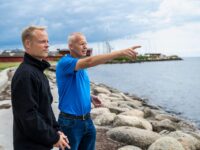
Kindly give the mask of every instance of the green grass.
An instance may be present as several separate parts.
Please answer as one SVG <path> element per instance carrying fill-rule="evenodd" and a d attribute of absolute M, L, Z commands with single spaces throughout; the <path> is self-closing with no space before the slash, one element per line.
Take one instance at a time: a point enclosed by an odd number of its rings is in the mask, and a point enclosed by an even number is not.
<path fill-rule="evenodd" d="M 0 71 L 7 68 L 17 66 L 21 63 L 19 62 L 0 62 Z"/>
<path fill-rule="evenodd" d="M 57 61 L 47 61 L 52 65 L 56 65 L 57 63 Z"/>
<path fill-rule="evenodd" d="M 21 62 L 0 62 L 0 71 L 10 67 L 14 67 L 19 65 Z M 52 65 L 56 65 L 57 62 L 55 61 L 50 61 L 49 63 Z"/>

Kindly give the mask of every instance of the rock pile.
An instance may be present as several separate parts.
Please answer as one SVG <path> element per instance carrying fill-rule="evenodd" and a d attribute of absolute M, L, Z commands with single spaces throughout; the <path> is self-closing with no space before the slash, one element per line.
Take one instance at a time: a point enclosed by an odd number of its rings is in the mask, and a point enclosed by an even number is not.
<path fill-rule="evenodd" d="M 200 150 L 200 131 L 193 124 L 186 121 L 172 114 L 169 114 L 160 108 L 158 107 L 148 105 L 146 102 L 137 97 L 131 96 L 104 85 L 100 84 L 91 83 L 91 93 L 97 96 L 102 102 L 103 106 L 99 108 L 92 108 L 91 115 L 97 128 L 107 127 L 108 129 L 106 133 L 107 137 L 124 144 L 125 146 L 118 149 L 120 150 Z"/>

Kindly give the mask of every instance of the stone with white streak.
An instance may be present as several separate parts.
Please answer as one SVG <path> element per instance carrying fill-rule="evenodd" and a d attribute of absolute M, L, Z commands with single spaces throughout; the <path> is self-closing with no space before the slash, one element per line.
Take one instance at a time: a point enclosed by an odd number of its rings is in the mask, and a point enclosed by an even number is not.
<path fill-rule="evenodd" d="M 151 131 L 152 129 L 152 125 L 146 120 L 142 118 L 134 116 L 127 116 L 121 115 L 117 115 L 114 120 L 113 125 L 116 126 L 130 126 L 139 128 L 149 130 Z"/>

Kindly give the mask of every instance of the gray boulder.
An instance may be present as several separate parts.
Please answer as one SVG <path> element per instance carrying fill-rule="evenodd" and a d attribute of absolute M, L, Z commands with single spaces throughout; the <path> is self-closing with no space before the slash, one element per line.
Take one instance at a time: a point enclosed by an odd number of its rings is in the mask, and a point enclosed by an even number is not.
<path fill-rule="evenodd" d="M 143 150 L 140 148 L 132 145 L 128 145 L 123 147 L 122 147 L 117 150 Z"/>
<path fill-rule="evenodd" d="M 111 107 L 108 107 L 110 111 L 111 112 L 117 114 L 127 111 L 131 110 L 129 108 L 125 108 L 115 107 L 109 106 Z"/>
<path fill-rule="evenodd" d="M 111 113 L 104 113 L 100 115 L 95 118 L 94 123 L 97 125 L 103 126 L 106 125 L 111 125 L 112 124 L 114 119 L 116 115 L 117 114 Z"/>
<path fill-rule="evenodd" d="M 134 116 L 127 116 L 121 115 L 117 115 L 114 120 L 113 125 L 116 126 L 131 126 L 139 128 L 148 130 L 152 130 L 152 125 L 146 120 L 145 119 Z"/>
<path fill-rule="evenodd" d="M 108 94 L 108 95 L 112 93 L 107 89 L 103 87 L 95 87 L 93 90 L 94 94 L 97 95 L 100 93 Z"/>
<path fill-rule="evenodd" d="M 145 107 L 143 110 L 144 114 L 144 118 L 153 117 L 155 116 L 154 112 L 152 112 L 152 111 L 149 107 Z"/>
<path fill-rule="evenodd" d="M 168 119 L 165 119 L 161 121 L 151 121 L 152 127 L 153 125 L 153 130 L 159 132 L 163 131 L 161 130 L 175 131 L 176 129 L 177 128 L 175 123 Z"/>
<path fill-rule="evenodd" d="M 154 142 L 148 149 L 149 150 L 185 150 L 181 144 L 174 138 L 170 137 L 163 137 L 159 139 Z"/>
<path fill-rule="evenodd" d="M 8 80 L 9 79 L 7 73 L 9 71 L 9 67 L 8 69 L 4 69 L 4 70 L 0 72 L 0 78 L 1 76 L 0 81 L 0 92 L 6 87 Z"/>
<path fill-rule="evenodd" d="M 196 138 L 191 135 L 188 134 L 181 131 L 174 131 L 176 132 L 172 132 L 167 135 L 170 136 L 176 139 L 181 143 L 185 150 L 200 150 L 200 143 Z"/>
<path fill-rule="evenodd" d="M 111 129 L 107 132 L 107 136 L 114 140 L 124 143 L 128 144 L 129 145 L 134 145 L 142 148 L 143 149 L 147 148 L 159 138 L 160 138 L 160 135 L 157 133 L 147 130 L 145 130 L 133 127 L 121 126 L 123 127 L 118 127 Z"/>
<path fill-rule="evenodd" d="M 132 110 L 121 113 L 119 114 L 121 115 L 130 116 L 134 116 L 143 118 L 144 116 L 144 112 L 140 110 L 136 109 L 132 109 Z"/>
<path fill-rule="evenodd" d="M 181 119 L 174 115 L 164 114 L 159 114 L 155 116 L 155 119 L 160 121 L 166 119 L 168 119 L 174 122 L 178 122 L 182 120 Z"/>
<path fill-rule="evenodd" d="M 9 109 L 11 106 L 11 104 L 7 103 L 6 104 L 2 104 L 0 105 L 0 109 Z"/>
<path fill-rule="evenodd" d="M 108 96 L 113 97 L 114 97 L 118 98 L 123 99 L 122 95 L 118 93 L 112 93 Z"/>
<path fill-rule="evenodd" d="M 110 113 L 109 109 L 108 108 L 100 107 L 98 108 L 93 108 L 90 113 L 91 115 L 91 116 L 92 119 L 97 118 L 95 117 L 104 113 Z"/>
<path fill-rule="evenodd" d="M 4 150 L 3 146 L 0 145 L 0 150 Z"/>

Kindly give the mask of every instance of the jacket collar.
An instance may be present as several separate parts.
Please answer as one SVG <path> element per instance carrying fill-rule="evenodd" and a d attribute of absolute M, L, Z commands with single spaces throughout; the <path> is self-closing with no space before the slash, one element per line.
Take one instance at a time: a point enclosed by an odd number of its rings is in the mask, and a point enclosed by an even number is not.
<path fill-rule="evenodd" d="M 43 60 L 41 61 L 37 59 L 25 52 L 24 57 L 24 62 L 32 65 L 36 67 L 43 72 L 43 71 L 49 67 L 50 67 L 50 65 L 47 61 Z"/>

